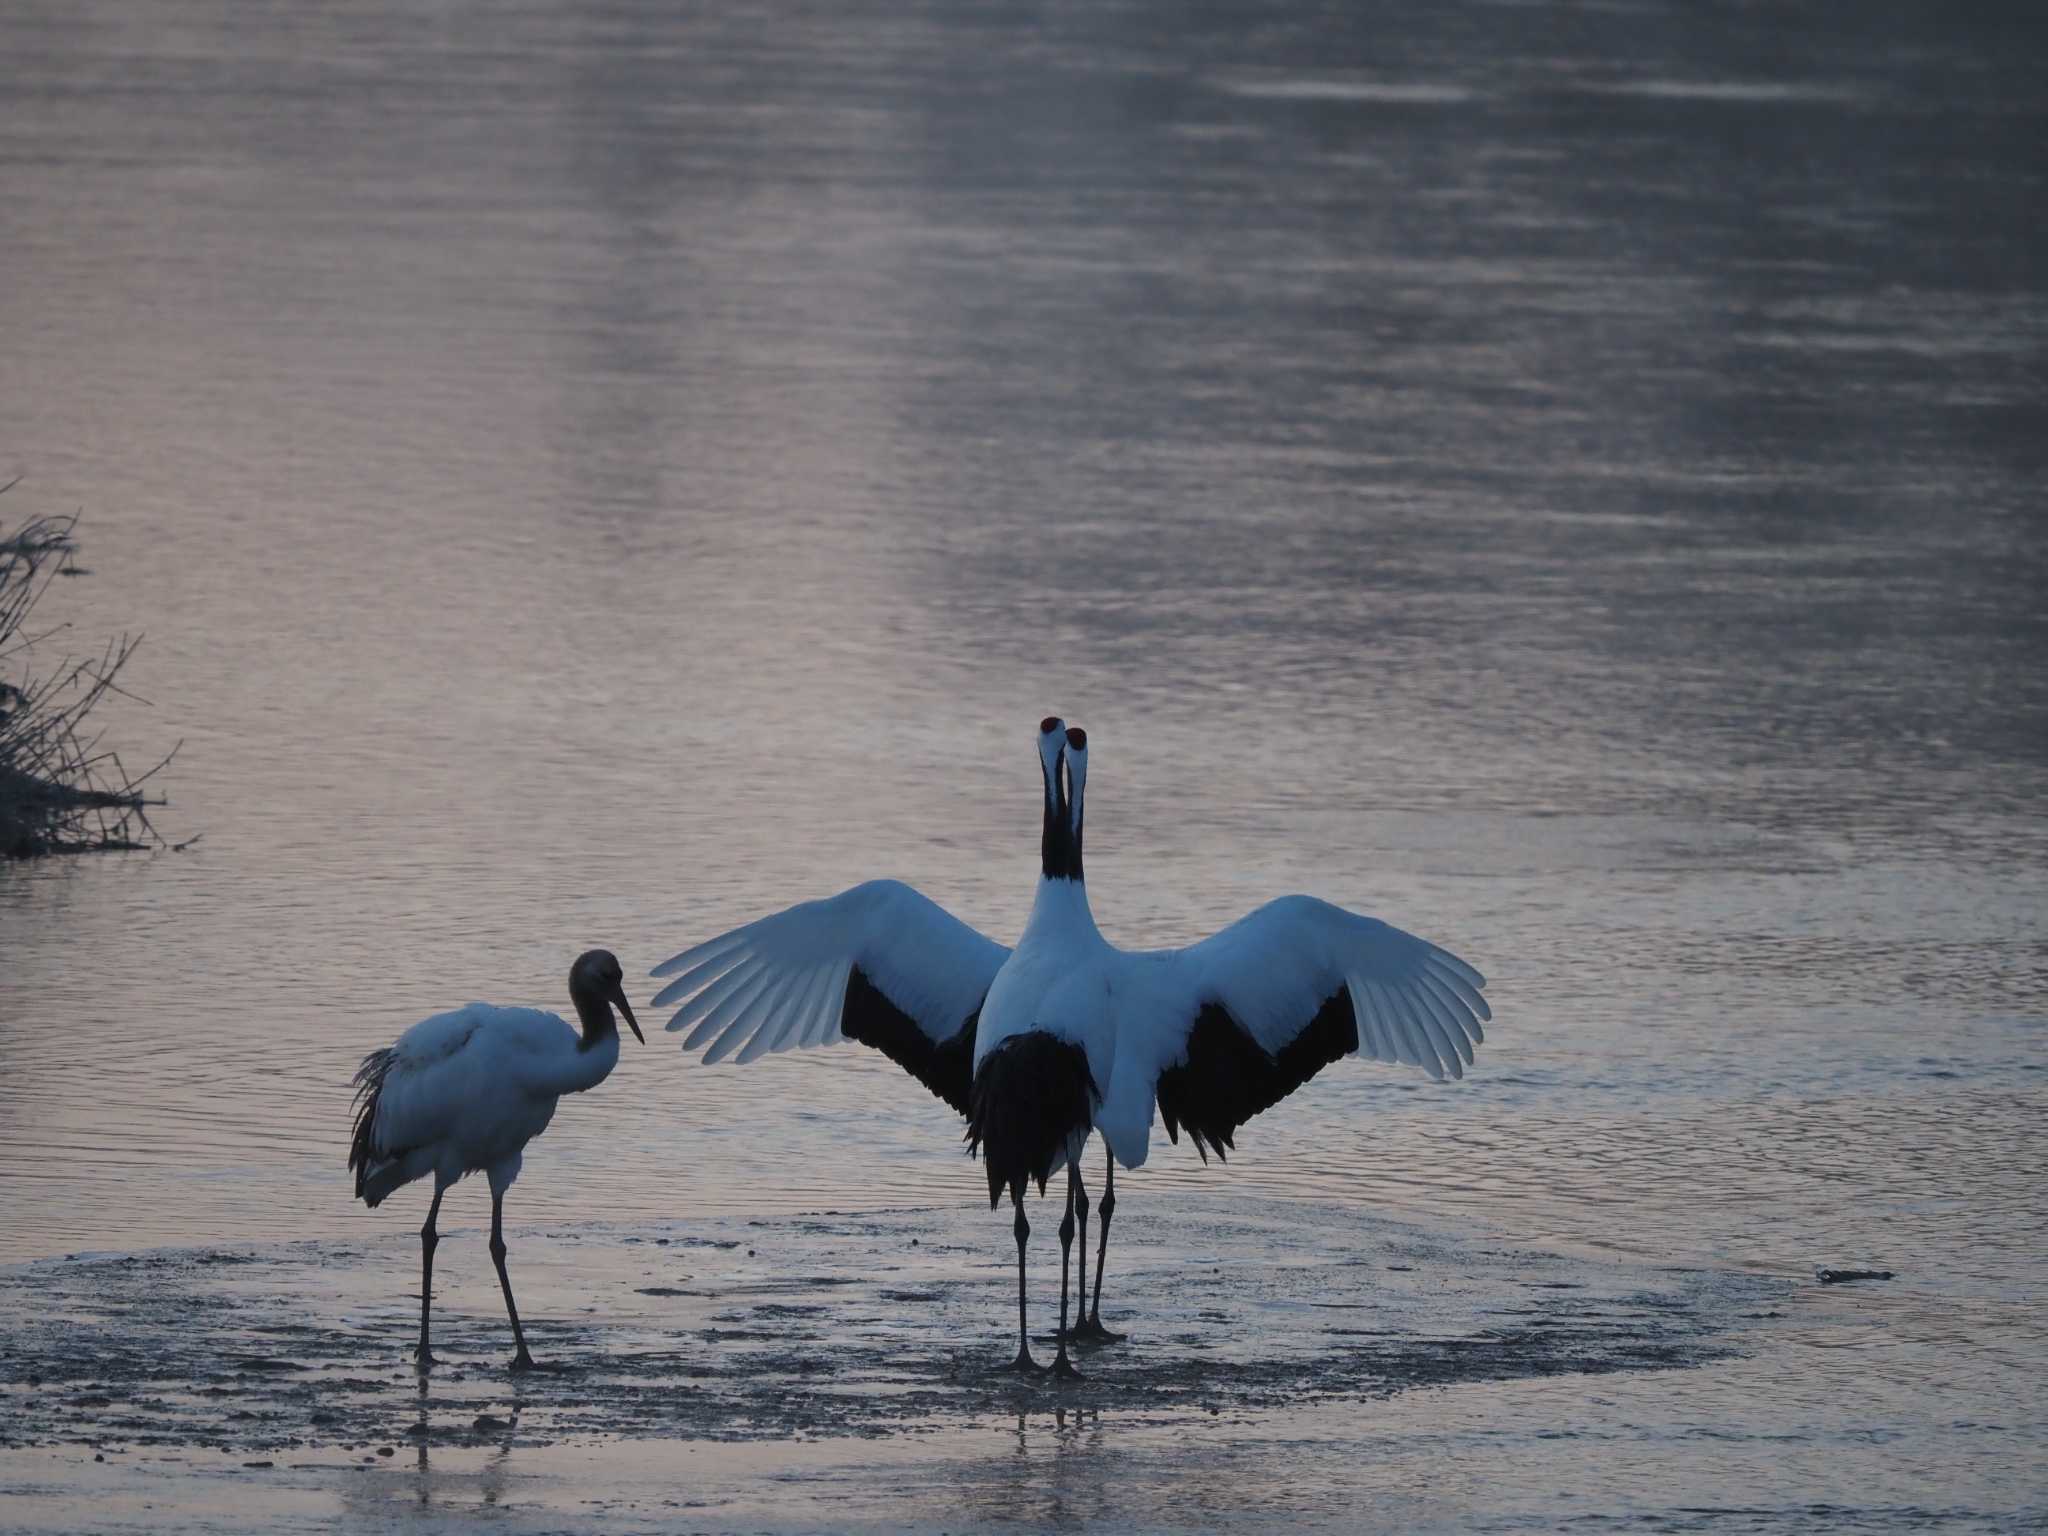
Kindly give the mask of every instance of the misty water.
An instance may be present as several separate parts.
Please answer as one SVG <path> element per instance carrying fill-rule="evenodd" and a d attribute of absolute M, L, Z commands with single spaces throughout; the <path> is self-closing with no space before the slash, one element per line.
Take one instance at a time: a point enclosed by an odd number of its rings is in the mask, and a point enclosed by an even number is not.
<path fill-rule="evenodd" d="M 1009 942 L 1036 877 L 1036 720 L 1054 711 L 1091 732 L 1090 891 L 1105 932 L 1132 947 L 1191 942 L 1273 895 L 1304 890 L 1418 931 L 1486 971 L 1497 1021 L 1465 1082 L 1342 1062 L 1246 1129 L 1226 1170 L 1164 1142 L 1120 1187 L 1141 1275 L 1319 1245 L 1348 1212 L 1373 1255 L 1390 1220 L 1458 1274 L 1526 1250 L 1631 1297 L 1699 1275 L 1698 1358 L 1641 1375 L 1520 1372 L 1314 1406 L 1338 1341 L 1215 1434 L 1246 1517 L 1474 1528 L 1573 1519 L 1996 1525 L 2044 1513 L 2041 1256 L 2048 1243 L 2048 620 L 2044 33 L 2026 11 L 1643 5 L 1099 6 L 213 5 L 17 2 L 0 15 L 0 481 L 0 522 L 78 510 L 87 576 L 52 589 L 38 660 L 146 634 L 103 725 L 131 763 L 181 742 L 158 825 L 187 851 L 0 868 L 0 1360 L 9 1444 L 35 1443 L 36 1297 L 70 1254 L 255 1253 L 310 1330 L 378 1324 L 401 1359 L 418 1211 L 354 1205 L 343 1166 L 353 1066 L 420 1016 L 474 998 L 564 1008 L 568 962 L 591 943 L 617 950 L 638 1003 L 657 960 L 753 915 L 887 873 Z M 538 1317 L 639 1294 L 637 1245 L 767 1225 L 813 1259 L 803 1213 L 874 1213 L 875 1233 L 942 1230 L 969 1255 L 921 1356 L 1002 1344 L 1009 1221 L 987 1213 L 951 1111 L 857 1045 L 703 1069 L 659 1032 L 533 1146 L 507 1213 Z M 1052 1398 L 946 1407 L 978 1520 L 1194 1524 L 1182 1435 L 1107 1399 L 1060 1466 L 1073 1498 L 1036 1503 Z M 1211 1324 L 1241 1367 L 1302 1316 L 1247 1272 Z M 700 1518 L 831 1526 L 799 1474 Z M 443 1293 L 489 1354 L 497 1302 L 475 1233 Z M 837 1469 L 814 1478 L 878 1525 L 950 1518 Z M 493 1503 L 561 1487 L 510 1451 Z M 1892 1269 L 1888 1285 L 1818 1288 L 1816 1264 Z M 1158 1504 L 1090 1502 L 1136 1467 Z M 311 1483 L 296 1518 L 369 1508 Z M 486 1192 L 462 1185 L 443 1226 L 481 1223 Z M 1390 1297 L 1382 1326 L 1457 1330 Z"/>

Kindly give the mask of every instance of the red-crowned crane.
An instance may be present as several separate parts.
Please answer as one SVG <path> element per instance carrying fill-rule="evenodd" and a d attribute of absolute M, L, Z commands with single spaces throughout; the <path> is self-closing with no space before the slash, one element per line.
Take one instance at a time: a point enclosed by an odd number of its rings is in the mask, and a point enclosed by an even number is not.
<path fill-rule="evenodd" d="M 421 1371 L 435 1363 L 428 1339 L 437 1217 L 446 1188 L 470 1172 L 485 1172 L 492 1192 L 491 1250 L 516 1342 L 515 1372 L 533 1368 L 506 1269 L 502 1222 L 503 1195 L 520 1173 L 524 1146 L 548 1127 L 561 1095 L 592 1089 L 610 1075 L 620 1056 L 614 1006 L 645 1043 L 624 993 L 620 963 L 605 949 L 580 954 L 570 971 L 569 990 L 581 1032 L 550 1012 L 477 1003 L 427 1018 L 406 1031 L 393 1046 L 369 1053 L 354 1076 L 357 1105 L 348 1167 L 356 1174 L 356 1195 L 373 1208 L 404 1184 L 432 1175 L 434 1192 L 422 1235 L 421 1317 L 416 1357 Z"/>
<path fill-rule="evenodd" d="M 905 884 L 879 880 L 766 917 L 699 944 L 655 968 L 673 979 L 653 1001 L 682 1004 L 668 1023 L 708 1064 L 848 1038 L 878 1047 L 968 1119 L 967 1140 L 983 1157 L 992 1207 L 1009 1191 L 1019 1256 L 1020 1349 L 1009 1369 L 1034 1370 L 1025 1329 L 1025 1184 L 1067 1167 L 1059 1344 L 1053 1371 L 1068 1376 L 1068 1273 L 1077 1214 L 1082 1222 L 1084 1315 L 1086 1199 L 1077 1163 L 1091 1129 L 1102 1133 L 1110 1155 L 1093 1317 L 1073 1337 L 1101 1336 L 1099 1303 L 1116 1164 L 1135 1169 L 1146 1161 L 1155 1107 L 1174 1141 L 1184 1126 L 1204 1158 L 1232 1147 L 1235 1130 L 1344 1054 L 1420 1066 L 1433 1077 L 1461 1077 L 1490 1017 L 1480 973 L 1450 953 L 1392 926 L 1305 896 L 1282 897 L 1186 950 L 1131 953 L 1114 948 L 1097 930 L 1087 899 L 1082 860 L 1087 734 L 1051 717 L 1039 726 L 1044 800 L 1040 884 L 1026 928 L 1013 950 L 987 939 Z"/>

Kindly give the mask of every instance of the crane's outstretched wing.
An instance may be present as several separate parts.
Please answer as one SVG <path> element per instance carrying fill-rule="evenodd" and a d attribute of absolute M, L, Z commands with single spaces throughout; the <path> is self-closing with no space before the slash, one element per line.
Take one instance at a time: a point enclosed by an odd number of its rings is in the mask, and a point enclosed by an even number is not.
<path fill-rule="evenodd" d="M 864 883 L 831 898 L 801 904 L 725 933 L 665 961 L 652 974 L 675 978 L 654 997 L 656 1007 L 682 1001 L 666 1028 L 689 1031 L 684 1049 L 703 1047 L 707 1065 L 734 1053 L 742 1063 L 771 1052 L 852 1038 L 876 1047 L 963 1115 L 968 1114 L 976 1019 L 983 999 L 1009 953 L 906 884 L 883 880 Z"/>
<path fill-rule="evenodd" d="M 1482 974 L 1455 956 L 1398 928 L 1303 895 L 1274 900 L 1206 940 L 1179 952 L 1145 957 L 1163 970 L 1156 993 L 1180 1000 L 1159 1018 L 1157 1104 L 1171 1140 L 1184 1124 L 1205 1160 L 1210 1149 L 1223 1157 L 1237 1127 L 1289 1094 L 1326 1065 L 1347 1054 L 1422 1067 L 1433 1078 L 1462 1077 L 1490 1017 Z"/>

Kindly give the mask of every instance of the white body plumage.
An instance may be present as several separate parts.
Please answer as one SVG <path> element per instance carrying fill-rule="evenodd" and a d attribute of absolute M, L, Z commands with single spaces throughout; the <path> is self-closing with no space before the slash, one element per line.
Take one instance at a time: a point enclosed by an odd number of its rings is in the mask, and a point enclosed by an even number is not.
<path fill-rule="evenodd" d="M 406 1031 L 391 1048 L 370 1126 L 368 1185 L 393 1187 L 433 1173 L 444 1186 L 471 1172 L 487 1171 L 495 1189 L 509 1186 L 518 1173 L 523 1146 L 547 1129 L 562 1095 L 584 1091 L 602 1082 L 617 1065 L 621 1045 L 615 1028 L 585 1049 L 581 1034 L 560 1016 L 542 1010 L 475 1003 L 427 1018 Z"/>

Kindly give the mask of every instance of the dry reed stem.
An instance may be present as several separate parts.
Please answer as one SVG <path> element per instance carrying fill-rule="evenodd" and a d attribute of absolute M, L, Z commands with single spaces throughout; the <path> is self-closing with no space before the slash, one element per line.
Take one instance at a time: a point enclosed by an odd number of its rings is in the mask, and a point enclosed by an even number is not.
<path fill-rule="evenodd" d="M 139 635 L 108 643 L 99 654 L 81 659 L 65 656 L 51 671 L 34 671 L 34 652 L 66 626 L 35 632 L 28 627 L 32 612 L 57 576 L 85 573 L 74 563 L 76 517 L 33 518 L 10 534 L 0 535 L 0 856 L 24 858 L 50 854 L 163 847 L 165 840 L 150 821 L 149 808 L 166 802 L 143 794 L 142 786 L 174 758 L 177 747 L 143 773 L 131 776 L 116 751 L 102 747 L 100 734 L 88 731 L 88 717 L 110 692 L 135 699 L 115 682 L 141 642 Z"/>

